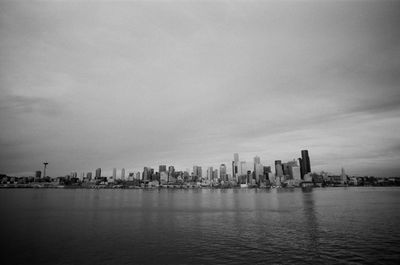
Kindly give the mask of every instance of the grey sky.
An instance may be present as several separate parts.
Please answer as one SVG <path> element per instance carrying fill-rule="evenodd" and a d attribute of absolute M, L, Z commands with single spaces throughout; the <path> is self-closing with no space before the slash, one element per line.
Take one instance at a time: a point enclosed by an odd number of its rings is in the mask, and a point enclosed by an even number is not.
<path fill-rule="evenodd" d="M 12 174 L 26 174 L 42 168 L 42 161 L 49 160 L 49 175 L 64 175 L 72 171 L 92 171 L 99 166 L 108 173 L 114 167 L 130 170 L 162 164 L 173 164 L 179 169 L 190 168 L 194 165 L 217 166 L 221 163 L 230 164 L 234 152 L 238 152 L 241 159 L 250 161 L 258 154 L 264 164 L 271 165 L 276 158 L 284 161 L 299 157 L 301 149 L 309 149 L 313 170 L 339 172 L 342 165 L 349 174 L 398 176 L 400 171 L 400 1 L 162 1 L 101 2 L 79 1 L 68 2 L 6 1 L 0 0 L 0 172 Z"/>

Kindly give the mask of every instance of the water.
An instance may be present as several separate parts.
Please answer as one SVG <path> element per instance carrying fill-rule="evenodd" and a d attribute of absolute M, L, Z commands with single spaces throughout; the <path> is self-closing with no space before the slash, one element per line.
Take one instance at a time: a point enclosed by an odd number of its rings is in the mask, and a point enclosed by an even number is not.
<path fill-rule="evenodd" d="M 219 264 L 289 264 L 331 263 L 338 264 L 397 264 L 400 260 L 400 188 L 318 188 L 307 192 L 300 190 L 258 190 L 254 189 L 216 190 L 205 189 L 195 190 L 102 190 L 0 189 L 0 200 L 1 264 Z"/>

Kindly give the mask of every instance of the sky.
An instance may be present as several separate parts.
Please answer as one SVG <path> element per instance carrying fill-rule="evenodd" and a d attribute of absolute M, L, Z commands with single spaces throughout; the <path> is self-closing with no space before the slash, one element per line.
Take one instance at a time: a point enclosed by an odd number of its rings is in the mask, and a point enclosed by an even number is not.
<path fill-rule="evenodd" d="M 160 164 L 173 165 L 179 170 L 192 169 L 194 165 L 218 167 L 222 162 L 230 166 L 234 153 L 239 153 L 240 160 L 252 161 L 254 156 L 259 155 L 263 164 L 273 166 L 275 160 L 288 161 L 299 157 L 302 149 L 309 150 L 312 170 L 339 173 L 342 167 L 351 175 L 400 176 L 400 1 L 111 1 L 0 1 L 0 172 L 12 175 L 32 175 L 35 170 L 42 170 L 44 160 L 49 162 L 47 173 L 51 176 L 63 176 L 73 171 L 88 172 L 100 167 L 107 176 L 115 168 L 135 171 L 149 165 L 157 170 Z"/>

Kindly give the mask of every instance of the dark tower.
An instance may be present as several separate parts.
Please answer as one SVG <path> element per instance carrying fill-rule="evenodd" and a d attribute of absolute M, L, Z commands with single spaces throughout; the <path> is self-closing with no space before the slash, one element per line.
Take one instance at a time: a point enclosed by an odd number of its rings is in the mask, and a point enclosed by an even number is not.
<path fill-rule="evenodd" d="M 310 160 L 308 152 L 308 150 L 302 150 L 301 153 L 302 158 L 300 160 L 299 158 L 301 170 L 301 178 L 303 179 L 305 174 L 310 173 L 311 171 Z"/>

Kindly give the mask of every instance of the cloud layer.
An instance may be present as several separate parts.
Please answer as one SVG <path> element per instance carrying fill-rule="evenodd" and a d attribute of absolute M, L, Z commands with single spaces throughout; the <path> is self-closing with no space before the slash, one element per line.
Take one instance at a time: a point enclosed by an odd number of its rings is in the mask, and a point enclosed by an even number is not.
<path fill-rule="evenodd" d="M 61 2 L 0 1 L 0 123 L 0 172 L 22 174 L 40 169 L 43 161 L 48 160 L 50 175 L 63 175 L 73 171 L 92 171 L 99 166 L 108 172 L 114 167 L 137 170 L 145 166 L 156 167 L 160 164 L 172 164 L 181 169 L 190 168 L 194 165 L 217 166 L 221 163 L 230 164 L 234 152 L 238 152 L 243 160 L 250 160 L 258 154 L 265 164 L 272 165 L 275 159 L 288 160 L 299 157 L 301 149 L 309 149 L 313 169 L 338 172 L 343 165 L 349 174 L 399 176 L 400 168 L 400 37 L 397 33 L 400 25 L 400 5 L 398 1 L 293 1 L 141 2 L 89 2 L 83 1 Z"/>

